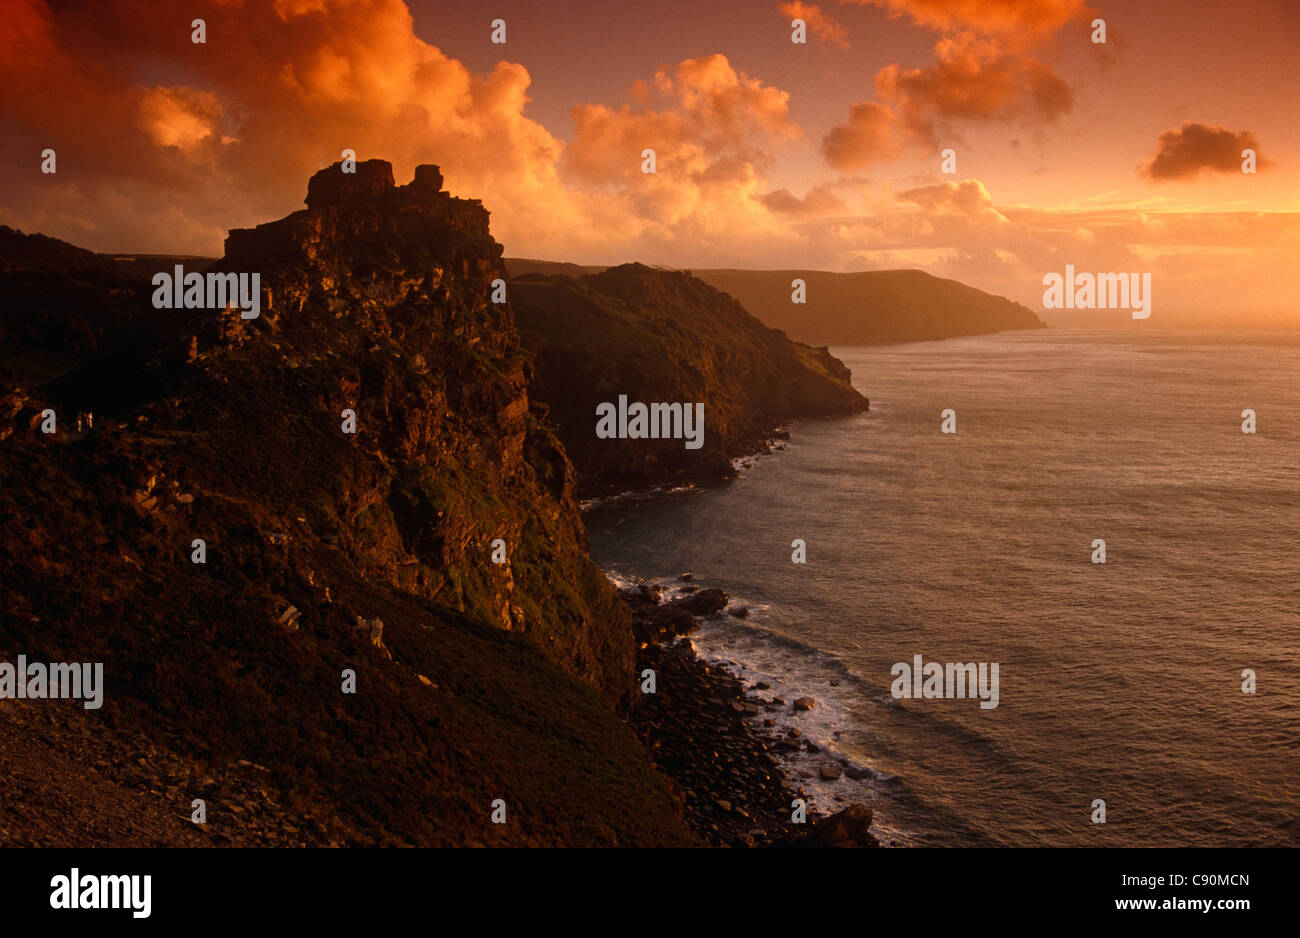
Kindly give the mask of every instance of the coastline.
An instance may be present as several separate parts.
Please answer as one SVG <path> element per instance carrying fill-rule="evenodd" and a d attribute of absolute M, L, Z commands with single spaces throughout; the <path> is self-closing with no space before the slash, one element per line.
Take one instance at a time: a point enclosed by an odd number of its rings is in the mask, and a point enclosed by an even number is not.
<path fill-rule="evenodd" d="M 729 667 L 699 657 L 689 636 L 699 628 L 699 615 L 721 615 L 729 597 L 718 589 L 697 590 L 688 584 L 685 595 L 664 599 L 661 587 L 645 585 L 618 590 L 634 621 L 638 636 L 637 671 L 640 680 L 648 668 L 654 671 L 655 692 L 645 693 L 626 718 L 660 773 L 668 778 L 682 801 L 684 818 L 691 831 L 709 846 L 750 847 L 883 846 L 871 830 L 872 810 L 860 802 L 846 803 L 835 812 L 818 811 L 807 791 L 791 779 L 781 755 L 820 750 L 794 728 L 780 729 L 774 716 L 783 711 L 817 705 L 808 698 L 792 701 L 762 694 L 769 687 L 761 681 L 749 688 Z M 806 804 L 806 823 L 792 823 L 796 799 Z M 855 772 L 856 768 L 841 758 L 839 767 L 827 767 L 827 773 Z M 690 583 L 690 573 L 678 579 Z"/>
<path fill-rule="evenodd" d="M 696 478 L 662 482 L 642 487 L 628 488 L 614 487 L 604 494 L 585 493 L 580 497 L 579 509 L 583 514 L 594 508 L 626 502 L 648 500 L 667 495 L 673 495 L 692 491 L 702 487 L 720 485 L 733 480 L 755 467 L 760 460 L 785 450 L 790 442 L 790 422 L 778 420 L 769 431 L 746 444 L 740 454 L 730 458 L 727 472 L 706 474 Z"/>

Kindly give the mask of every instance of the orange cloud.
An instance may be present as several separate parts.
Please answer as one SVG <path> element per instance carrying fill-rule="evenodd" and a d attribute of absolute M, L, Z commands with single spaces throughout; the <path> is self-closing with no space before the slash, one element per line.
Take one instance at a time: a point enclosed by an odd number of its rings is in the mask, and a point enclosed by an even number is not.
<path fill-rule="evenodd" d="M 1125 204 L 1085 209 L 1000 208 L 980 180 L 968 179 L 910 189 L 882 199 L 869 214 L 841 218 L 820 227 L 818 245 L 825 255 L 851 257 L 844 269 L 920 266 L 936 276 L 950 277 L 1041 309 L 1041 275 L 1070 263 L 1082 269 L 1153 272 L 1166 312 L 1181 309 L 1239 309 L 1247 302 L 1255 309 L 1294 309 L 1294 289 L 1289 280 L 1266 277 L 1264 271 L 1294 267 L 1300 260 L 1300 225 L 1295 212 L 1140 212 Z"/>
<path fill-rule="evenodd" d="M 841 170 L 852 170 L 869 166 L 878 161 L 898 156 L 902 152 L 895 133 L 899 121 L 888 107 L 873 101 L 860 101 L 851 105 L 848 121 L 832 128 L 824 138 L 821 145 L 822 153 L 832 166 Z"/>
<path fill-rule="evenodd" d="M 191 153 L 218 136 L 225 112 L 215 95 L 199 89 L 181 87 L 175 88 L 158 87 L 148 91 L 140 101 L 139 113 L 142 128 L 155 145 L 163 147 L 173 146 Z"/>
<path fill-rule="evenodd" d="M 1243 160 L 1242 151 L 1248 148 L 1258 152 L 1259 145 L 1254 135 L 1248 131 L 1233 132 L 1223 127 L 1187 121 L 1178 129 L 1167 131 L 1159 135 L 1157 155 L 1141 170 L 1144 175 L 1155 181 L 1188 179 L 1196 177 L 1204 171 L 1225 173 L 1240 172 Z M 1257 156 L 1257 168 L 1264 168 L 1273 164 Z"/>
<path fill-rule="evenodd" d="M 761 170 L 772 161 L 768 146 L 799 137 L 802 131 L 788 117 L 789 94 L 735 70 L 723 54 L 682 61 L 677 67 L 658 69 L 651 83 L 639 82 L 629 91 L 630 102 L 616 108 L 596 104 L 580 105 L 571 111 L 575 132 L 559 163 L 563 180 L 602 194 L 603 210 L 622 215 L 624 225 L 634 225 L 644 238 L 660 243 L 691 238 L 707 241 L 729 238 L 728 227 L 739 223 L 749 230 L 771 229 L 772 223 L 755 200 L 763 188 Z M 655 173 L 642 172 L 643 150 L 655 151 Z"/>
<path fill-rule="evenodd" d="M 779 189 L 762 195 L 758 198 L 768 209 L 779 214 L 797 216 L 816 216 L 840 214 L 849 211 L 846 203 L 825 185 L 812 188 L 805 197 L 801 199 L 795 196 L 787 189 Z"/>
<path fill-rule="evenodd" d="M 1026 54 L 1002 52 L 998 44 L 965 36 L 939 41 L 934 48 L 939 62 L 926 68 L 903 68 L 897 64 L 884 67 L 875 78 L 877 95 L 899 115 L 915 139 L 928 147 L 936 143 L 936 124 L 947 120 L 1051 122 L 1072 107 L 1073 95 L 1069 85 L 1046 66 Z"/>
<path fill-rule="evenodd" d="M 556 164 L 563 145 L 524 112 L 530 78 L 523 66 L 502 61 L 487 75 L 477 75 L 415 35 L 409 9 L 399 0 L 327 0 L 269 5 L 197 0 L 187 8 L 183 29 L 142 0 L 116 0 L 59 9 L 56 16 L 42 0 L 16 0 L 19 20 L 45 44 L 40 60 L 21 63 L 0 56 L 0 103 L 11 117 L 0 133 L 17 151 L 56 147 L 60 172 L 35 188 L 16 179 L 0 182 L 0 206 L 32 227 L 43 227 L 42 216 L 94 211 L 100 226 L 120 232 L 112 248 L 214 251 L 228 228 L 256 223 L 300 207 L 304 180 L 350 147 L 361 157 L 391 158 L 400 177 L 421 162 L 439 162 L 457 192 L 515 206 L 513 224 L 547 230 L 578 222 L 578 208 L 560 197 Z M 206 19 L 208 45 L 190 43 L 189 19 Z M 165 248 L 159 241 L 179 232 L 202 239 Z M 184 75 L 181 83 L 140 77 Z M 176 211 L 186 213 L 190 223 L 176 226 Z"/>
<path fill-rule="evenodd" d="M 0 148 L 18 158 L 0 178 L 0 221 L 107 251 L 217 254 L 228 229 L 256 224 L 301 208 L 306 179 L 346 149 L 392 161 L 398 179 L 408 179 L 417 163 L 439 162 L 453 193 L 486 201 L 495 235 L 511 254 L 610 263 L 631 259 L 666 265 L 852 269 L 917 265 L 1028 301 L 1041 293 L 1041 273 L 1078 261 L 1098 270 L 1169 270 L 1168 287 L 1197 302 L 1229 304 L 1242 283 L 1259 284 L 1260 299 L 1280 306 L 1290 282 L 1266 274 L 1300 259 L 1294 215 L 1138 216 L 1131 205 L 1107 211 L 1019 210 L 1000 205 L 979 180 L 917 185 L 895 194 L 886 182 L 854 180 L 782 190 L 766 178 L 780 148 L 800 136 L 785 92 L 714 54 L 667 65 L 633 86 L 624 102 L 578 106 L 568 144 L 529 116 L 530 71 L 506 60 L 480 75 L 415 34 L 411 14 L 399 0 L 280 0 L 273 4 L 192 0 L 182 24 L 157 14 L 154 0 L 113 0 L 51 7 L 41 0 L 8 0 L 0 35 Z M 853 169 L 918 145 L 943 121 L 1046 119 L 1069 103 L 1053 76 L 1001 30 L 1012 14 L 984 17 L 961 5 L 917 4 L 930 25 L 957 30 L 939 39 L 933 65 L 880 69 L 875 100 L 854 103 L 845 122 L 820 141 L 828 162 Z M 208 47 L 190 44 L 187 22 L 196 15 L 208 20 Z M 51 145 L 58 150 L 58 175 L 41 175 L 39 153 Z M 658 151 L 658 173 L 642 175 L 639 155 L 647 146 Z M 1044 14 L 1026 21 L 1031 29 L 1055 21 Z"/>
<path fill-rule="evenodd" d="M 915 188 L 899 193 L 899 199 L 919 205 L 933 215 L 958 215 L 974 218 L 986 218 L 1005 223 L 1006 218 L 994 208 L 991 196 L 980 180 L 968 179 L 959 183 L 951 182 Z"/>
<path fill-rule="evenodd" d="M 219 253 L 227 230 L 258 223 L 299 209 L 308 176 L 351 148 L 359 158 L 384 157 L 404 179 L 418 163 L 439 163 L 451 192 L 484 200 L 493 213 L 493 234 L 513 251 L 588 257 L 597 252 L 738 250 L 736 228 L 756 239 L 780 237 L 780 220 L 760 202 L 773 146 L 801 135 L 788 114 L 789 93 L 737 71 L 723 55 L 703 56 L 660 69 L 620 107 L 589 105 L 574 109 L 574 136 L 567 145 L 528 115 L 530 72 L 520 64 L 502 60 L 487 74 L 476 74 L 415 34 L 411 13 L 400 0 L 282 0 L 270 5 L 194 0 L 181 29 L 144 0 L 111 0 L 53 11 L 43 0 L 13 0 L 15 27 L 0 38 L 0 103 L 9 118 L 0 127 L 5 152 L 32 153 L 29 171 L 0 176 L 0 213 L 10 225 L 67 236 L 97 250 Z M 37 156 L 48 145 L 58 151 L 59 173 L 42 177 Z M 208 45 L 191 44 L 188 23 L 194 16 L 206 19 Z M 643 148 L 656 149 L 659 171 L 649 178 L 639 172 Z"/>
<path fill-rule="evenodd" d="M 803 19 L 814 37 L 831 46 L 841 49 L 848 49 L 847 30 L 837 21 L 827 14 L 816 4 L 802 2 L 802 0 L 793 0 L 793 2 L 782 2 L 777 6 L 781 13 L 790 19 Z"/>
<path fill-rule="evenodd" d="M 936 63 L 920 68 L 893 63 L 878 70 L 874 80 L 876 100 L 854 102 L 847 122 L 831 129 L 823 140 L 822 151 L 832 166 L 841 169 L 860 168 L 898 155 L 900 140 L 915 147 L 931 149 L 937 145 L 940 129 L 955 121 L 1051 123 L 1072 107 L 1074 96 L 1069 84 L 1026 50 L 1087 9 L 1079 0 L 856 0 L 888 8 L 896 16 L 906 14 L 922 25 L 953 32 L 935 42 Z"/>
<path fill-rule="evenodd" d="M 882 7 L 895 17 L 908 17 L 920 25 L 946 32 L 968 30 L 1015 39 L 1045 37 L 1072 20 L 1083 16 L 1088 10 L 1086 0 L 842 0 L 842 2 Z"/>

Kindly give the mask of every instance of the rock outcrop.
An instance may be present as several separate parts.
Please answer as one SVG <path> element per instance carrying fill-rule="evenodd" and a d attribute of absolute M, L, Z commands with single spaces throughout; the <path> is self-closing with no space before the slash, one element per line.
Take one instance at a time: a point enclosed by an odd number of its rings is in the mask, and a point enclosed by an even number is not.
<path fill-rule="evenodd" d="M 663 606 L 649 592 L 629 611 L 590 559 L 578 506 L 579 478 L 560 438 L 570 439 L 590 487 L 728 475 L 731 459 L 760 447 L 775 422 L 800 415 L 849 413 L 867 406 L 837 359 L 763 327 L 731 299 L 693 278 L 631 265 L 586 278 L 515 281 L 509 290 L 528 327 L 525 347 L 510 305 L 492 302 L 493 282 L 506 275 L 484 206 L 446 193 L 438 167 L 422 166 L 401 186 L 385 161 L 324 168 L 309 181 L 306 208 L 264 225 L 230 232 L 223 258 L 109 257 L 4 228 L 0 235 L 0 587 L 0 658 L 103 663 L 107 691 L 102 710 L 24 702 L 0 742 L 12 795 L 0 800 L 0 841 L 25 844 L 400 845 L 657 845 L 774 843 L 784 834 L 790 795 L 770 743 L 741 725 L 759 712 L 734 680 L 653 643 L 685 634 L 728 602 L 718 589 L 696 589 Z M 692 460 L 676 439 L 665 449 L 591 448 L 592 396 L 706 403 L 705 445 Z M 154 309 L 150 277 L 176 264 L 188 271 L 260 275 L 261 315 L 245 321 L 237 309 Z M 637 706 L 641 667 L 659 668 L 663 696 Z M 190 823 L 192 799 L 207 802 L 207 824 Z M 489 821 L 497 798 L 508 805 L 508 824 Z M 90 801 L 68 813 L 66 800 L 80 790 Z"/>
<path fill-rule="evenodd" d="M 490 286 L 505 271 L 482 204 L 446 194 L 437 167 L 419 167 L 412 184 L 395 185 L 389 164 L 369 160 L 347 175 L 337 163 L 310 180 L 307 208 L 256 228 L 232 231 L 212 271 L 261 274 L 261 317 L 243 321 L 236 310 L 153 309 L 149 282 L 136 267 L 107 264 L 15 233 L 9 259 L 0 257 L 0 288 L 15 299 L 0 312 L 0 411 L 9 433 L 0 460 L 0 562 L 5 594 L 0 661 L 24 653 L 58 660 L 103 662 L 109 691 L 95 728 L 120 749 L 122 769 L 106 767 L 105 790 L 156 783 L 130 773 L 141 738 L 204 778 L 242 759 L 269 768 L 262 818 L 296 818 L 307 842 L 394 844 L 679 844 L 691 841 L 667 788 L 613 709 L 636 693 L 632 628 L 611 587 L 587 556 L 573 466 L 527 394 L 525 355 L 508 306 L 491 303 Z M 298 834 L 256 835 L 212 797 L 208 830 L 233 842 L 299 842 Z M 509 804 L 511 824 L 490 824 L 490 803 L 499 797 Z M 164 810 L 186 826 L 191 789 Z M 59 417 L 55 433 L 41 433 L 39 415 L 48 408 Z M 0 830 L 18 830 L 23 821 L 0 810 Z"/>
<path fill-rule="evenodd" d="M 531 274 L 515 278 L 509 285 L 519 327 L 534 361 L 533 396 L 545 403 L 579 475 L 582 494 L 599 494 L 666 483 L 723 479 L 734 474 L 733 459 L 764 451 L 778 425 L 793 418 L 848 414 L 868 408 L 868 400 L 851 386 L 849 370 L 827 350 L 792 342 L 782 332 L 765 327 L 735 300 L 688 274 L 629 264 L 577 278 Z M 615 403 L 622 394 L 632 402 L 704 404 L 703 446 L 692 450 L 680 439 L 601 439 L 596 436 L 596 406 Z"/>
<path fill-rule="evenodd" d="M 314 175 L 308 187 L 308 209 L 253 229 L 232 231 L 216 271 L 260 270 L 267 300 L 259 325 L 267 337 L 261 348 L 287 344 L 294 352 L 293 382 L 312 387 L 300 406 L 320 415 L 318 446 L 356 471 L 317 480 L 334 490 L 329 512 L 336 524 L 354 516 L 363 526 L 340 524 L 340 542 L 367 572 L 400 588 L 530 636 L 556 663 L 596 685 L 613 701 L 627 694 L 632 645 L 611 592 L 586 556 L 586 534 L 576 510 L 574 472 L 546 425 L 530 411 L 524 356 L 508 305 L 491 302 L 492 281 L 504 275 L 500 247 L 489 232 L 489 214 L 478 201 L 457 199 L 442 190 L 437 166 L 418 167 L 413 183 L 396 187 L 389 163 L 373 159 L 344 174 L 339 163 Z M 338 431 L 343 410 L 355 412 L 358 432 L 352 437 Z M 496 541 L 504 542 L 504 563 L 491 562 Z M 558 580 L 572 585 L 561 601 L 551 585 Z"/>
<path fill-rule="evenodd" d="M 870 828 L 873 817 L 872 811 L 863 804 L 855 803 L 834 814 L 816 820 L 805 840 L 796 843 L 801 846 L 831 848 L 849 848 L 878 847 L 879 843 Z"/>

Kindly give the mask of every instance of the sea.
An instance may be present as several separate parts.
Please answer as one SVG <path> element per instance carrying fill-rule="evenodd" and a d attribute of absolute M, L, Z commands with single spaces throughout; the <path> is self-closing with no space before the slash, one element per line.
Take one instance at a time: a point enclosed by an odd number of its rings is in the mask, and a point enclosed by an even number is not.
<path fill-rule="evenodd" d="M 788 702 L 769 713 L 779 734 L 795 729 L 819 751 L 790 755 L 784 769 L 821 812 L 859 801 L 872 807 L 876 834 L 888 845 L 1115 846 L 1300 845 L 1300 337 L 1293 333 L 1050 329 L 890 346 L 834 348 L 872 407 L 858 416 L 794 421 L 772 454 L 745 460 L 728 483 L 606 499 L 585 510 L 595 560 L 617 584 L 656 583 L 671 596 L 691 587 L 720 587 L 730 595 L 729 611 L 706 620 L 691 640 L 703 658 L 728 665 L 764 698 Z M 979 697 L 905 696 L 897 665 L 914 663 L 997 664 L 997 707 L 982 706 Z M 817 701 L 806 713 L 787 706 L 804 695 Z M 855 770 L 825 781 L 821 766 Z"/>

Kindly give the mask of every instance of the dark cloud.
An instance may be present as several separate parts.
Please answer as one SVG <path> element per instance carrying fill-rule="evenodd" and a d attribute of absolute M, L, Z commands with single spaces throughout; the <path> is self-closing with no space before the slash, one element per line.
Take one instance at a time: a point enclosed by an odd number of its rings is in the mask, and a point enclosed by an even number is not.
<path fill-rule="evenodd" d="M 1158 139 L 1158 150 L 1155 156 L 1142 170 L 1143 175 L 1152 180 L 1163 181 L 1194 178 L 1202 172 L 1240 172 L 1243 160 L 1242 151 L 1247 148 L 1254 149 L 1257 155 L 1257 168 L 1263 168 L 1272 164 L 1258 156 L 1259 144 L 1254 134 L 1248 131 L 1231 131 L 1226 128 L 1188 121 L 1181 128 L 1163 132 Z"/>

